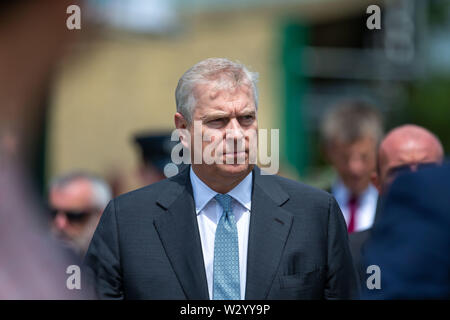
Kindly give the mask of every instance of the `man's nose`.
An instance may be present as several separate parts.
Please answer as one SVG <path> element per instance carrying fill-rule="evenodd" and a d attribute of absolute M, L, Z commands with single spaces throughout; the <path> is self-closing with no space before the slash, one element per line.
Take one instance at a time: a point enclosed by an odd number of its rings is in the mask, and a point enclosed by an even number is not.
<path fill-rule="evenodd" d="M 232 140 L 236 141 L 243 138 L 244 136 L 244 134 L 241 126 L 239 122 L 236 118 L 232 118 L 229 122 L 229 123 L 226 129 L 226 139 L 228 140 Z"/>
<path fill-rule="evenodd" d="M 352 174 L 356 175 L 360 175 L 363 171 L 364 165 L 362 160 L 358 158 L 351 158 L 349 161 L 349 168 Z"/>
<path fill-rule="evenodd" d="M 59 212 L 58 212 L 54 219 L 54 223 L 55 227 L 59 230 L 63 230 L 67 227 L 68 223 L 67 217 L 63 213 Z"/>

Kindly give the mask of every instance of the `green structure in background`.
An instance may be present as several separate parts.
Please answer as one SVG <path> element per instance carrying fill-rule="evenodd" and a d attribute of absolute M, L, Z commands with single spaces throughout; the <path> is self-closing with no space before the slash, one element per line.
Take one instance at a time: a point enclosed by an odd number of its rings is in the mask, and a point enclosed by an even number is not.
<path fill-rule="evenodd" d="M 433 75 L 422 81 L 414 83 L 410 89 L 409 102 L 407 111 L 404 122 L 408 122 L 423 126 L 429 129 L 439 137 L 444 147 L 445 154 L 448 155 L 450 151 L 450 109 L 449 105 L 450 97 L 450 76 L 446 75 Z"/>
<path fill-rule="evenodd" d="M 285 131 L 280 133 L 281 151 L 282 159 L 295 169 L 301 178 L 307 173 L 307 169 L 310 164 L 310 148 L 308 138 L 308 131 L 307 112 L 304 100 L 308 84 L 306 76 L 303 74 L 305 66 L 304 48 L 308 42 L 309 28 L 304 25 L 289 22 L 283 25 L 282 30 L 282 74 L 284 82 L 284 103 L 285 107 L 283 116 Z"/>

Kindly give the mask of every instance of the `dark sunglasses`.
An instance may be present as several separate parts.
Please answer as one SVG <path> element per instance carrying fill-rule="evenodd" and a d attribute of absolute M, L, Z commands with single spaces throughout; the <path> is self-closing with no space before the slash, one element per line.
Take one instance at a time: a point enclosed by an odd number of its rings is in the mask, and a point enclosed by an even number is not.
<path fill-rule="evenodd" d="M 391 168 L 388 173 L 388 176 L 393 177 L 402 174 L 410 172 L 422 170 L 426 168 L 438 167 L 437 166 L 439 165 L 436 163 L 420 163 L 422 164 L 418 164 L 414 165 L 416 169 L 414 171 L 412 165 L 403 165 Z"/>
<path fill-rule="evenodd" d="M 86 221 L 88 217 L 92 214 L 93 211 L 85 211 L 65 210 L 53 208 L 50 211 L 52 219 L 54 219 L 58 213 L 60 213 L 64 214 L 69 222 L 74 223 L 81 223 Z"/>

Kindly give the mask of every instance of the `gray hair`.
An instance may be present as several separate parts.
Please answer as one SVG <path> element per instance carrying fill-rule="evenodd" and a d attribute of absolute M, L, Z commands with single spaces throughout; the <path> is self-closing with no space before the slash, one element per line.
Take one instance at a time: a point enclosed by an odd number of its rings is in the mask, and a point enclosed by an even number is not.
<path fill-rule="evenodd" d="M 215 82 L 218 88 L 223 89 L 236 88 L 247 84 L 252 90 L 256 109 L 258 105 L 258 99 L 257 84 L 258 74 L 250 71 L 242 64 L 238 62 L 234 62 L 224 58 L 209 58 L 196 64 L 183 74 L 178 83 L 175 93 L 177 111 L 184 116 L 188 123 L 192 123 L 192 116 L 196 103 L 194 92 L 196 85 L 201 84 Z"/>
<path fill-rule="evenodd" d="M 75 171 L 64 175 L 59 176 L 53 179 L 50 183 L 50 189 L 59 189 L 63 188 L 76 181 L 83 180 L 87 181 L 91 184 L 92 188 L 92 204 L 97 210 L 103 211 L 109 202 L 112 198 L 112 192 L 110 186 L 101 178 L 95 175 L 86 172 L 80 171 Z"/>
<path fill-rule="evenodd" d="M 363 100 L 355 99 L 343 100 L 332 106 L 331 111 L 326 114 L 321 125 L 321 134 L 323 142 L 328 146 L 336 141 L 347 143 L 352 143 L 364 137 L 372 137 L 378 145 L 381 140 L 384 132 L 383 125 L 383 121 L 380 112 L 371 104 Z"/>

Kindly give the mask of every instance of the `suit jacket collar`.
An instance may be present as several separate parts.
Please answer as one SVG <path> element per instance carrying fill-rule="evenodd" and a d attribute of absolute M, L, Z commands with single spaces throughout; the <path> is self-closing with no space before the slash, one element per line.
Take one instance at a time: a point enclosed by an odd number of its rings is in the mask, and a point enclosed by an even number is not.
<path fill-rule="evenodd" d="M 259 167 L 255 166 L 253 171 L 254 173 L 253 178 L 254 176 L 254 183 L 262 188 L 264 192 L 276 205 L 280 206 L 284 204 L 289 198 L 289 196 L 282 188 L 273 178 L 272 175 L 265 175 L 263 171 Z"/>
<path fill-rule="evenodd" d="M 250 224 L 248 249 L 247 266 L 246 300 L 256 300 L 267 299 L 268 295 L 276 274 L 292 224 L 293 219 L 293 215 L 281 207 L 289 200 L 289 196 L 271 175 L 263 175 L 258 167 L 254 168 L 254 182 L 252 200 L 252 210 Z"/>
<path fill-rule="evenodd" d="M 201 243 L 196 216 L 192 188 L 189 177 L 189 167 L 185 167 L 177 176 L 169 179 L 165 189 L 161 190 L 157 203 L 167 211 L 155 218 L 154 224 L 172 267 L 185 294 L 187 299 L 204 300 L 209 298 L 205 269 L 201 247 Z"/>
<path fill-rule="evenodd" d="M 209 296 L 200 238 L 196 216 L 192 187 L 189 175 L 189 166 L 176 176 L 170 179 L 165 189 L 161 191 L 157 203 L 167 211 L 154 219 L 154 224 L 175 273 L 188 299 L 208 299 Z M 247 266 L 246 299 L 266 299 L 275 276 L 294 217 L 280 206 L 288 201 L 289 196 L 276 181 L 273 177 L 262 175 L 260 169 L 255 166 L 253 173 L 252 203 L 249 235 Z"/>

